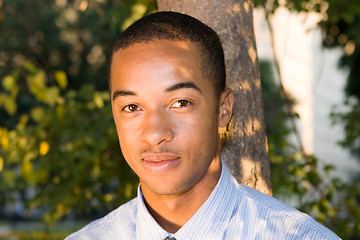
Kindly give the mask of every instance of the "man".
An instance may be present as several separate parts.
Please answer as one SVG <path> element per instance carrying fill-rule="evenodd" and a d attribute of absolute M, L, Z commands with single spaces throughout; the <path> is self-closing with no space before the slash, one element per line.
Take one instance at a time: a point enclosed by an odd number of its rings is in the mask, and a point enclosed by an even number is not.
<path fill-rule="evenodd" d="M 223 52 L 219 38 L 213 30 L 190 16 L 172 12 L 159 12 L 145 17 L 136 22 L 123 33 L 115 44 L 112 54 L 109 80 L 113 115 L 122 151 L 127 162 L 140 179 L 138 197 L 115 210 L 103 218 L 92 223 L 67 238 L 68 240 L 95 239 L 226 239 L 339 239 L 336 235 L 306 215 L 272 198 L 253 189 L 237 184 L 220 158 L 219 128 L 227 126 L 231 116 L 233 103 L 233 96 L 230 90 L 225 89 L 225 69 Z"/>

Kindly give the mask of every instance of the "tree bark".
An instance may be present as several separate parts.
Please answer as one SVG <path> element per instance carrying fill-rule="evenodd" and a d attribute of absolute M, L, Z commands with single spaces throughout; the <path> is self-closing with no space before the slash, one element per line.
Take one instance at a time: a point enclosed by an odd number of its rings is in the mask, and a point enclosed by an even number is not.
<path fill-rule="evenodd" d="M 270 195 L 272 195 L 270 175 L 270 168 L 266 137 L 260 81 L 260 77 L 253 26 L 253 0 L 157 0 L 158 6 L 160 11 L 176 11 L 190 15 L 200 20 L 215 30 L 221 38 L 224 50 L 227 76 L 227 86 L 232 89 L 235 97 L 235 103 L 232 120 L 226 133 L 228 139 L 222 152 L 222 158 L 238 182 L 256 189 Z"/>

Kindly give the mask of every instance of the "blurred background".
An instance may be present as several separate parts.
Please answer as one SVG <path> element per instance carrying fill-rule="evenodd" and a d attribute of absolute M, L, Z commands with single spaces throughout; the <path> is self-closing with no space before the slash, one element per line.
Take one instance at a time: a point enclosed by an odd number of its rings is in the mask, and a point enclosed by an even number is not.
<path fill-rule="evenodd" d="M 157 11 L 156 0 L 0 0 L 0 239 L 17 239 L 21 240 L 62 239 L 91 221 L 104 215 L 135 196 L 138 183 L 136 176 L 127 165 L 121 154 L 113 121 L 107 87 L 109 54 L 114 40 L 131 23 L 146 14 Z M 360 105 L 360 1 L 345 1 L 318 0 L 284 1 L 255 1 L 254 22 L 260 64 L 264 106 L 268 138 L 274 196 L 307 213 L 345 239 L 360 239 Z"/>

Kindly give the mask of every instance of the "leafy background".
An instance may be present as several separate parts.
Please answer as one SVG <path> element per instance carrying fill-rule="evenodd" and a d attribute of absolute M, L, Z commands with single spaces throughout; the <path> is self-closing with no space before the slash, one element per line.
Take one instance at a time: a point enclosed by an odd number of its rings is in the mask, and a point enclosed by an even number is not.
<path fill-rule="evenodd" d="M 57 226 L 83 219 L 87 222 L 104 214 L 135 196 L 138 181 L 135 175 L 127 165 L 121 154 L 112 118 L 107 85 L 108 70 L 107 65 L 112 44 L 117 35 L 135 20 L 148 13 L 156 11 L 156 2 L 152 0 L 43 0 L 1 0 L 0 6 L 0 218 L 15 221 L 41 221 L 46 224 L 36 230 L 11 232 L 5 239 L 15 236 L 19 239 L 62 239 L 73 229 L 59 228 Z M 289 143 L 288 138 L 294 131 L 290 123 L 297 115 L 288 110 L 294 103 L 275 82 L 270 62 L 260 62 L 261 74 L 269 148 L 272 164 L 272 180 L 275 197 L 295 202 L 298 208 L 306 212 L 331 229 L 344 239 L 360 239 L 360 189 L 358 178 L 346 183 L 331 176 L 333 166 L 321 166 L 316 156 L 305 155 L 298 146 Z M 360 113 L 359 109 L 360 87 L 360 49 L 360 2 L 348 0 L 340 1 L 288 1 L 284 2 L 291 11 L 317 11 L 327 16 L 319 25 L 324 33 L 324 47 L 342 47 L 345 53 L 338 64 L 350 70 L 346 92 L 348 97 L 345 103 L 349 107 L 347 112 L 338 112 L 335 108 L 332 117 L 335 123 L 345 124 L 345 137 L 340 145 L 350 149 L 360 160 Z M 276 1 L 254 1 L 257 6 L 264 6 L 272 13 L 280 4 Z M 9 213 L 9 205 L 14 210 Z"/>

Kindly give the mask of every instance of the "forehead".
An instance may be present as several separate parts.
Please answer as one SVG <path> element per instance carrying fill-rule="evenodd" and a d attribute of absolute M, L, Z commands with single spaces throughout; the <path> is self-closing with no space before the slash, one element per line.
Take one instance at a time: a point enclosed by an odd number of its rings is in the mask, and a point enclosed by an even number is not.
<path fill-rule="evenodd" d="M 181 61 L 188 62 L 194 60 L 194 59 L 199 60 L 201 58 L 199 49 L 194 43 L 187 41 L 181 41 L 159 40 L 154 40 L 148 42 L 140 43 L 136 43 L 125 48 L 117 50 L 113 55 L 112 60 L 112 65 L 117 67 L 117 64 L 136 63 L 140 64 L 150 60 L 154 61 L 165 60 L 169 62 Z"/>
<path fill-rule="evenodd" d="M 197 51 L 198 49 L 198 44 L 189 40 L 177 40 L 158 39 L 154 39 L 150 40 L 141 42 L 134 42 L 133 44 L 129 45 L 124 48 L 120 48 L 114 52 L 124 52 L 138 50 L 142 50 L 144 49 L 149 50 L 159 48 L 165 50 L 168 52 L 183 50 L 193 50 Z"/>
<path fill-rule="evenodd" d="M 126 83 L 132 83 L 128 79 L 138 82 L 154 80 L 153 78 L 159 77 L 158 84 L 166 83 L 168 81 L 172 81 L 177 78 L 185 80 L 199 81 L 203 80 L 202 67 L 202 60 L 200 51 L 196 44 L 191 42 L 185 41 L 156 40 L 150 42 L 134 44 L 124 49 L 119 49 L 113 54 L 111 68 L 111 89 L 114 90 L 120 85 L 124 85 Z M 207 81 L 206 79 L 206 84 L 209 85 Z"/>

